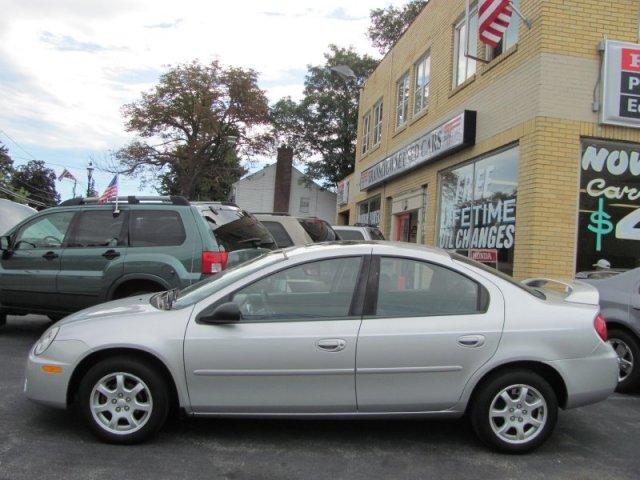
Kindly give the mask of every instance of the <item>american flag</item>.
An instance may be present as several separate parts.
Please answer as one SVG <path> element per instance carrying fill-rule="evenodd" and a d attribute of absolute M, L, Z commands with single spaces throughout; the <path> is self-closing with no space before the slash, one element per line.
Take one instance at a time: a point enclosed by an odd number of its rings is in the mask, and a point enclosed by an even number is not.
<path fill-rule="evenodd" d="M 59 182 L 60 181 L 66 178 L 71 180 L 76 181 L 76 179 L 72 173 L 67 169 L 65 168 L 58 178 Z"/>
<path fill-rule="evenodd" d="M 479 9 L 479 30 L 480 40 L 484 43 L 494 48 L 498 46 L 508 27 L 513 13 L 510 4 L 510 0 L 480 0 Z"/>
<path fill-rule="evenodd" d="M 116 174 L 111 181 L 103 193 L 99 198 L 99 203 L 103 204 L 107 202 L 109 198 L 113 197 L 117 197 L 118 193 L 118 175 Z"/>

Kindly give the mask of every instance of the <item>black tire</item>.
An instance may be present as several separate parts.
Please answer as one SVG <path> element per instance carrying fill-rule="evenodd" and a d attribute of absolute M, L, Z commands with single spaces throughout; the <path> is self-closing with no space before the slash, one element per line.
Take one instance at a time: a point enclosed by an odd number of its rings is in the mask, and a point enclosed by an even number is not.
<path fill-rule="evenodd" d="M 536 373 L 523 369 L 499 373 L 489 378 L 480 385 L 474 395 L 470 407 L 470 419 L 474 430 L 481 441 L 494 450 L 506 453 L 518 454 L 531 452 L 545 442 L 553 431 L 557 422 L 558 406 L 557 398 L 553 389 L 545 379 Z M 512 443 L 501 438 L 493 429 L 489 413 L 492 403 L 500 392 L 512 385 L 523 385 L 534 388 L 542 397 L 546 403 L 547 408 L 543 410 L 546 417 L 546 421 L 539 432 L 535 433 L 530 440 L 524 440 L 520 443 Z M 520 414 L 527 411 L 523 409 L 516 410 L 513 418 L 518 419 Z M 538 416 L 541 412 L 536 410 Z M 529 429 L 533 427 L 529 424 Z"/>
<path fill-rule="evenodd" d="M 640 386 L 640 370 L 638 363 L 640 360 L 640 343 L 635 336 L 624 330 L 616 328 L 611 328 L 608 332 L 608 338 L 609 342 L 619 340 L 628 346 L 632 358 L 633 364 L 631 372 L 623 380 L 619 382 L 616 391 L 622 393 L 636 392 Z"/>
<path fill-rule="evenodd" d="M 3 327 L 5 324 L 6 326 L 7 319 L 7 315 L 3 313 L 0 313 L 0 327 Z"/>
<path fill-rule="evenodd" d="M 85 420 L 93 433 L 100 439 L 106 442 L 116 444 L 133 444 L 143 442 L 157 433 L 163 426 L 170 408 L 170 399 L 169 388 L 166 381 L 157 369 L 147 363 L 135 358 L 122 356 L 107 359 L 100 362 L 91 367 L 81 380 L 78 392 L 80 409 Z M 92 392 L 97 383 L 105 377 L 116 373 L 123 373 L 135 376 L 144 382 L 150 391 L 151 401 L 145 400 L 152 404 L 151 411 L 142 427 L 129 433 L 112 433 L 95 418 L 91 408 Z"/>

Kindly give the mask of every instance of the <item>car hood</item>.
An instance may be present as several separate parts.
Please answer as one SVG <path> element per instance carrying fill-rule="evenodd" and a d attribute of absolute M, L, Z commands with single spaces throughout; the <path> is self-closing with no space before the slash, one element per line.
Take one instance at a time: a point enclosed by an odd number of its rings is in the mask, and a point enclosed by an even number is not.
<path fill-rule="evenodd" d="M 113 301 L 97 305 L 80 311 L 66 317 L 57 323 L 58 326 L 62 326 L 97 319 L 107 319 L 111 317 L 117 317 L 137 315 L 141 315 L 160 312 L 150 303 L 150 299 L 154 294 L 146 294 Z"/>

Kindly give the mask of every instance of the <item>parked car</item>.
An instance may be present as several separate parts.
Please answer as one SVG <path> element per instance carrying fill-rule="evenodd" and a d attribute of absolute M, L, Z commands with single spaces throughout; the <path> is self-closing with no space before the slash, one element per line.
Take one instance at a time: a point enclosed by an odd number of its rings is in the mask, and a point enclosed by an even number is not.
<path fill-rule="evenodd" d="M 603 316 L 606 320 L 609 333 L 609 342 L 615 350 L 619 357 L 618 391 L 623 392 L 634 391 L 640 389 L 640 268 L 636 268 L 604 279 L 589 279 L 585 281 L 596 287 L 600 294 L 600 304 Z"/>
<path fill-rule="evenodd" d="M 0 235 L 6 232 L 21 221 L 38 212 L 29 206 L 17 203 L 4 199 L 0 199 Z"/>
<path fill-rule="evenodd" d="M 386 240 L 378 227 L 363 225 L 348 226 L 344 225 L 335 225 L 332 227 L 342 240 Z"/>
<path fill-rule="evenodd" d="M 272 251 L 176 294 L 169 292 L 119 300 L 76 313 L 46 331 L 29 354 L 25 385 L 27 398 L 59 408 L 77 404 L 91 430 L 103 441 L 134 444 L 159 431 L 173 405 L 194 416 L 251 416 L 360 418 L 409 416 L 459 417 L 468 412 L 476 433 L 488 445 L 501 451 L 526 452 L 542 444 L 554 430 L 559 408 L 575 408 L 605 399 L 617 386 L 617 355 L 606 341 L 606 326 L 598 311 L 598 294 L 594 287 L 575 282 L 567 296 L 531 288 L 467 258 L 438 249 L 385 242 L 331 243 Z"/>
<path fill-rule="evenodd" d="M 597 270 L 583 271 L 576 273 L 575 278 L 578 279 L 606 279 L 617 275 L 626 271 L 626 269 L 607 269 L 603 270 Z"/>
<path fill-rule="evenodd" d="M 300 246 L 314 243 L 335 241 L 340 239 L 329 223 L 321 219 L 313 217 L 294 217 L 280 214 L 264 213 L 258 213 L 254 215 L 270 232 L 275 240 L 279 248 L 284 248 L 296 245 Z"/>
<path fill-rule="evenodd" d="M 176 288 L 181 289 L 225 268 L 230 254 L 221 250 L 206 222 L 196 209 L 183 197 L 122 197 L 117 214 L 113 203 L 101 205 L 92 200 L 76 199 L 65 202 L 59 207 L 46 209 L 20 223 L 0 239 L 0 324 L 6 322 L 6 314 L 19 315 L 35 313 L 48 315 L 54 321 L 70 313 L 108 300 Z"/>
<path fill-rule="evenodd" d="M 214 235 L 218 244 L 228 252 L 235 252 L 234 261 L 243 262 L 261 254 L 266 250 L 270 250 L 278 248 L 272 235 L 254 216 L 232 203 L 218 202 L 191 202 L 206 220 Z"/>

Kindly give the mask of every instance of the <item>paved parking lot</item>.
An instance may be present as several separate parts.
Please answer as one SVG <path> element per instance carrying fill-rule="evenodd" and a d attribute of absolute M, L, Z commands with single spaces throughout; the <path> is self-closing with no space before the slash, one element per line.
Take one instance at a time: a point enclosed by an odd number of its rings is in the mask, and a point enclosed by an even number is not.
<path fill-rule="evenodd" d="M 23 366 L 27 351 L 49 324 L 45 318 L 32 316 L 11 318 L 0 334 L 0 479 L 134 479 L 154 478 L 291 479 L 338 478 L 361 479 L 393 478 L 412 479 L 484 478 L 571 479 L 638 479 L 640 470 L 640 396 L 617 395 L 598 405 L 562 413 L 555 434 L 545 446 L 531 455 L 513 456 L 493 454 L 480 446 L 465 422 L 405 421 L 350 421 L 198 420 L 186 419 L 172 421 L 155 442 L 139 446 L 121 447 L 101 444 L 92 437 L 73 413 L 48 409 L 30 403 L 22 396 Z"/>

